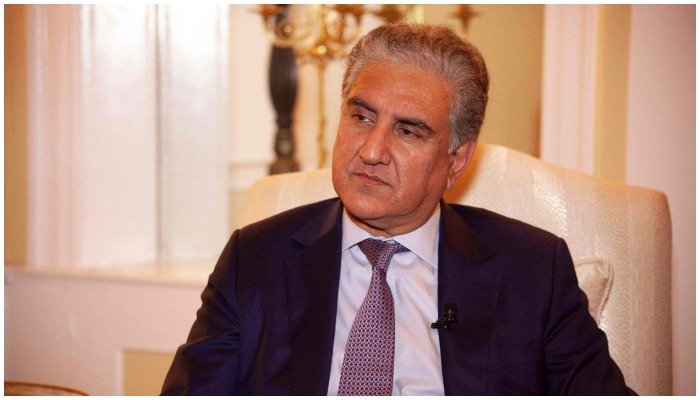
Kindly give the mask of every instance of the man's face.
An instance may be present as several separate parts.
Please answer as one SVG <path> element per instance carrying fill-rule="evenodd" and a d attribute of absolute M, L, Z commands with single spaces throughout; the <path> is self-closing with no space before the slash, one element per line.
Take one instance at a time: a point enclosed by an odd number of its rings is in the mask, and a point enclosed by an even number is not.
<path fill-rule="evenodd" d="M 450 136 L 449 115 L 453 97 L 453 87 L 440 76 L 417 67 L 390 63 L 379 63 L 366 66 L 361 70 L 343 102 L 337 136 L 333 153 L 333 185 L 351 217 L 364 229 L 375 235 L 393 236 L 411 231 L 421 226 L 431 215 L 444 191 L 452 188 L 457 177 L 464 170 L 475 148 L 476 142 L 467 142 L 453 154 L 449 154 Z"/>

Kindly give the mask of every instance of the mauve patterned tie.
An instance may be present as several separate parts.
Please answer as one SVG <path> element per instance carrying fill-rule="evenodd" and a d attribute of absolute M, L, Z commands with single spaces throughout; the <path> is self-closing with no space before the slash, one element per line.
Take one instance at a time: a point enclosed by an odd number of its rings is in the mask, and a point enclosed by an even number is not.
<path fill-rule="evenodd" d="M 395 253 L 409 251 L 396 241 L 391 243 L 373 239 L 367 239 L 359 243 L 359 247 L 367 257 L 372 266 L 372 274 L 368 292 L 357 314 L 350 331 L 341 371 L 338 395 L 391 395 L 393 384 L 395 324 L 393 297 L 386 281 L 386 271 L 391 259 Z"/>

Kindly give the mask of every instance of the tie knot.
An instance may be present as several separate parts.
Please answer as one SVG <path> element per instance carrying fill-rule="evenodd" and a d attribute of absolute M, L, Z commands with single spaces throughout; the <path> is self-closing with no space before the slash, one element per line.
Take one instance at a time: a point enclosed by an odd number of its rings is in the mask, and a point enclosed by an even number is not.
<path fill-rule="evenodd" d="M 396 242 L 391 243 L 384 241 L 373 239 L 366 239 L 359 243 L 359 247 L 368 259 L 373 268 L 378 268 L 385 272 L 388 267 L 389 263 L 394 254 L 402 252 L 409 251 L 404 246 Z"/>

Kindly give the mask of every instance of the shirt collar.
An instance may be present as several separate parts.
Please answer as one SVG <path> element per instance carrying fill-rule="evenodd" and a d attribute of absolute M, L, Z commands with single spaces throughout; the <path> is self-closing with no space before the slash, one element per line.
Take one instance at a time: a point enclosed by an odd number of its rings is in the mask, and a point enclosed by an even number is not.
<path fill-rule="evenodd" d="M 441 211 L 439 203 L 428 220 L 421 226 L 413 231 L 392 237 L 376 237 L 358 226 L 349 216 L 346 209 L 343 210 L 342 226 L 343 230 L 342 239 L 341 252 L 368 238 L 372 238 L 382 240 L 393 240 L 401 244 L 426 262 L 436 268 L 438 265 L 438 247 L 439 233 L 438 231 Z"/>

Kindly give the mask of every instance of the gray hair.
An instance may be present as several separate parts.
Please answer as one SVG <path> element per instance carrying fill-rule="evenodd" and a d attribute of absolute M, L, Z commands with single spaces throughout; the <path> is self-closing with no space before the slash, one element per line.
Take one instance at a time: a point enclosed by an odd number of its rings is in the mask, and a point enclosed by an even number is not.
<path fill-rule="evenodd" d="M 435 72 L 453 85 L 455 95 L 450 114 L 451 139 L 450 154 L 466 142 L 477 140 L 483 121 L 488 98 L 489 77 L 483 57 L 475 47 L 463 40 L 448 28 L 439 26 L 399 23 L 380 26 L 374 29 L 358 40 L 348 56 L 342 87 L 342 97 L 346 97 L 359 73 L 366 65 L 381 62 L 387 62 L 412 65 Z"/>

